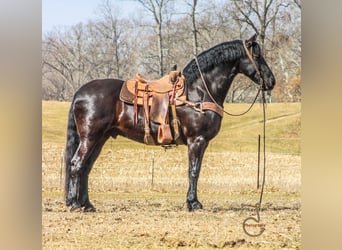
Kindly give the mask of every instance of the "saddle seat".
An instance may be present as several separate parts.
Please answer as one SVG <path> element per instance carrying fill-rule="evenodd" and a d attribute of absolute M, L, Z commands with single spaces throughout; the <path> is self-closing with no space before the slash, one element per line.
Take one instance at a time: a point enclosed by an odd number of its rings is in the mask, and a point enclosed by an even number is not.
<path fill-rule="evenodd" d="M 179 137 L 178 126 L 175 106 L 184 104 L 184 102 L 175 99 L 185 100 L 186 98 L 184 94 L 184 78 L 179 71 L 171 71 L 168 75 L 156 80 L 148 80 L 140 74 L 137 74 L 135 79 L 128 80 L 123 84 L 120 95 L 120 100 L 127 103 L 134 105 L 135 119 L 135 124 L 137 124 L 138 114 L 138 106 L 142 106 L 144 113 L 145 135 L 144 139 L 146 144 L 156 144 L 150 134 L 150 123 L 151 121 L 158 124 L 157 144 L 164 145 L 169 145 Z M 169 109 L 170 105 L 172 110 L 174 133 L 174 138 L 172 135 L 168 119 L 169 115 Z"/>

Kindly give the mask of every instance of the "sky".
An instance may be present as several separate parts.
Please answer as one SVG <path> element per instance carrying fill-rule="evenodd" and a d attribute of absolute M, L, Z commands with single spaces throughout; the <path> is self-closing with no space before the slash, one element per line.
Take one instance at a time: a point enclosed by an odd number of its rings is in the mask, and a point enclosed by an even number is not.
<path fill-rule="evenodd" d="M 81 22 L 85 23 L 91 19 L 93 20 L 97 18 L 96 10 L 101 3 L 106 0 L 42 0 L 42 33 L 43 35 L 47 32 L 59 27 L 68 26 L 72 26 L 77 24 Z M 119 10 L 118 14 L 120 18 L 125 18 L 131 16 L 133 16 L 135 11 L 140 10 L 144 10 L 140 3 L 135 0 L 108 0 Z M 184 8 L 188 8 L 188 7 L 184 0 L 175 0 L 175 8 L 180 8 L 184 13 Z M 225 0 L 211 0 L 210 3 L 214 2 L 218 3 Z M 206 4 L 206 1 L 201 2 Z M 143 11 L 138 12 L 143 14 Z"/>
<path fill-rule="evenodd" d="M 94 19 L 97 15 L 96 14 L 96 9 L 103 0 L 42 0 L 42 32 L 43 34 L 49 31 L 53 30 L 54 27 L 69 26 L 75 25 L 80 22 L 86 22 L 90 19 Z M 120 16 L 128 15 L 134 11 L 138 7 L 139 4 L 133 1 L 127 0 L 112 0 L 112 3 L 120 8 Z"/>

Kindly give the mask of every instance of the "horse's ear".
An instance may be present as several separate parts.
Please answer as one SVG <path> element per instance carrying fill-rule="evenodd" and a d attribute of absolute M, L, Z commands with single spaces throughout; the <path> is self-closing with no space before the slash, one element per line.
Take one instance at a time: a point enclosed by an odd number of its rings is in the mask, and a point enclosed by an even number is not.
<path fill-rule="evenodd" d="M 257 33 L 253 35 L 253 36 L 246 40 L 245 41 L 246 46 L 248 47 L 252 46 L 253 42 L 255 42 L 257 38 Z"/>

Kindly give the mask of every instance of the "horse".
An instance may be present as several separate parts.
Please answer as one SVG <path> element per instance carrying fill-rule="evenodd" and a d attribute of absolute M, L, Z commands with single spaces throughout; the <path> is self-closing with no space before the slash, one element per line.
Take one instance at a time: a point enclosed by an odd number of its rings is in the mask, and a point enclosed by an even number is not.
<path fill-rule="evenodd" d="M 261 90 L 270 92 L 275 87 L 275 78 L 261 52 L 261 48 L 256 40 L 257 34 L 245 40 L 232 40 L 221 43 L 200 53 L 187 64 L 181 72 L 185 79 L 186 100 L 197 105 L 182 105 L 175 107 L 178 120 L 180 135 L 177 145 L 185 145 L 188 149 L 188 179 L 189 183 L 186 199 L 187 209 L 191 211 L 204 208 L 197 196 L 197 187 L 203 156 L 209 143 L 219 132 L 223 113 L 216 110 L 223 110 L 223 105 L 228 91 L 235 76 L 240 73 L 251 79 Z M 118 79 L 97 79 L 83 85 L 75 92 L 68 115 L 67 136 L 65 151 L 65 202 L 70 211 L 77 209 L 85 211 L 96 211 L 89 199 L 88 188 L 88 177 L 95 161 L 99 155 L 102 148 L 108 138 L 122 136 L 144 144 L 144 114 L 142 108 L 134 109 L 134 105 L 121 101 L 119 97 L 121 89 L 125 81 Z M 151 136 L 155 139 L 157 135 L 157 125 L 150 122 Z M 198 109 L 201 103 L 210 103 L 216 108 L 203 110 Z M 134 122 L 135 116 L 138 118 L 138 122 Z"/>

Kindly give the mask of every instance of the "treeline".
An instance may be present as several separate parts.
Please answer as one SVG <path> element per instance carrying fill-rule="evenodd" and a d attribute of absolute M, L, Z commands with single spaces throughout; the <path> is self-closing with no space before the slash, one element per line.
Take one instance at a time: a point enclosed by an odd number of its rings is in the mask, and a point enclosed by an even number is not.
<path fill-rule="evenodd" d="M 178 64 L 178 69 L 182 69 L 196 54 L 221 42 L 236 39 L 246 39 L 255 33 L 259 34 L 258 40 L 263 50 L 265 58 L 271 67 L 276 77 L 277 85 L 272 94 L 272 102 L 296 102 L 301 100 L 301 5 L 299 0 L 218 0 L 214 1 L 194 0 L 137 0 L 141 6 L 132 17 L 121 17 L 120 8 L 108 0 L 104 0 L 98 7 L 94 18 L 86 23 L 80 23 L 74 26 L 66 28 L 58 27 L 44 35 L 42 43 L 42 94 L 44 100 L 71 100 L 74 93 L 80 86 L 93 79 L 102 78 L 113 78 L 126 79 L 134 77 L 137 71 L 151 78 L 157 78 L 167 73 L 174 64 Z M 249 102 L 257 88 L 245 76 L 240 76 L 235 79 L 234 83 L 227 96 L 227 102 Z"/>

